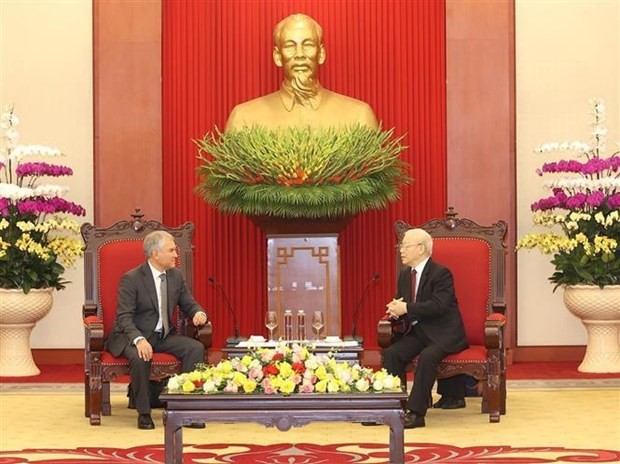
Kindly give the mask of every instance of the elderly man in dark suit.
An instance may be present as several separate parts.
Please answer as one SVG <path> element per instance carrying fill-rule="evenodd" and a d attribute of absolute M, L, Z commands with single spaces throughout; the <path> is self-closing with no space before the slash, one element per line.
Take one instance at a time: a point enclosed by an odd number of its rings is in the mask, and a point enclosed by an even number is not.
<path fill-rule="evenodd" d="M 415 373 L 413 387 L 407 402 L 408 411 L 405 416 L 405 428 L 425 427 L 425 416 L 431 395 L 431 390 L 436 379 L 437 368 L 442 359 L 449 354 L 458 352 L 468 347 L 464 327 L 455 293 L 453 278 L 451 271 L 430 258 L 433 244 L 431 236 L 423 229 L 411 229 L 406 232 L 400 246 L 401 261 L 405 267 L 398 277 L 396 298 L 387 304 L 386 314 L 393 319 L 400 318 L 405 325 L 405 335 L 383 352 L 383 365 L 392 375 L 404 375 L 407 364 L 418 354 L 419 358 Z"/>
<path fill-rule="evenodd" d="M 199 341 L 176 334 L 171 320 L 174 308 L 178 305 L 179 309 L 199 327 L 207 322 L 207 315 L 203 308 L 195 301 L 180 271 L 176 266 L 177 253 L 174 238 L 166 231 L 154 231 L 145 237 L 143 246 L 147 261 L 123 275 L 118 290 L 118 303 L 115 324 L 106 342 L 107 349 L 114 355 L 126 357 L 129 361 L 132 391 L 138 413 L 138 429 L 154 429 L 154 424 L 150 414 L 151 408 L 149 396 L 149 377 L 152 357 L 154 352 L 172 353 L 182 360 L 182 371 L 188 372 L 194 369 L 196 363 L 204 362 L 204 347 Z"/>

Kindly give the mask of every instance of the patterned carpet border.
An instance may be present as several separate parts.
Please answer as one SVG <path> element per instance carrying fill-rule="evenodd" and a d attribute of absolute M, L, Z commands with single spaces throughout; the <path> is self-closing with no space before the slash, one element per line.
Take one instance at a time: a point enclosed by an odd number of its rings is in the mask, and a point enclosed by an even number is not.
<path fill-rule="evenodd" d="M 389 449 L 383 444 L 356 444 L 346 443 L 326 445 L 304 443 L 292 444 L 280 443 L 267 445 L 243 444 L 224 444 L 188 445 L 184 447 L 184 464 L 241 464 L 383 464 L 389 462 Z M 463 448 L 433 443 L 405 443 L 405 463 L 511 464 L 571 462 L 606 463 L 620 461 L 620 452 L 607 450 L 575 449 L 556 447 L 543 447 L 519 448 L 505 445 L 480 446 Z M 16 464 L 34 462 L 38 464 L 97 463 L 115 464 L 142 463 L 164 463 L 164 449 L 162 445 L 145 445 L 125 449 L 113 448 L 84 447 L 72 449 L 32 449 L 0 452 L 0 464 Z"/>

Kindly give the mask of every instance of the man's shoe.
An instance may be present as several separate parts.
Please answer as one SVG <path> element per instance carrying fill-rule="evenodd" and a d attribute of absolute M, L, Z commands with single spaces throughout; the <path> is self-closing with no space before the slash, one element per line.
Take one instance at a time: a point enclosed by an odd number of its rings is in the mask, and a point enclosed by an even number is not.
<path fill-rule="evenodd" d="M 442 395 L 439 400 L 432 405 L 433 408 L 443 408 L 443 404 L 444 404 L 445 399 Z"/>
<path fill-rule="evenodd" d="M 184 426 L 184 427 L 188 428 L 197 429 L 204 429 L 206 426 L 205 422 L 201 421 L 194 421 L 189 424 Z"/>
<path fill-rule="evenodd" d="M 411 412 L 406 412 L 404 419 L 404 428 L 409 429 L 425 427 L 425 420 L 424 416 L 419 416 Z"/>
<path fill-rule="evenodd" d="M 360 425 L 367 426 L 373 426 L 384 425 L 373 421 L 364 421 L 360 423 L 362 424 Z"/>
<path fill-rule="evenodd" d="M 150 414 L 139 414 L 138 419 L 138 428 L 141 429 L 154 429 L 155 427 Z"/>
<path fill-rule="evenodd" d="M 441 406 L 442 409 L 456 409 L 465 408 L 466 404 L 464 399 L 460 399 L 447 397 L 443 399 L 443 403 Z"/>
<path fill-rule="evenodd" d="M 433 408 L 450 409 L 454 409 L 465 408 L 466 406 L 465 400 L 462 398 L 455 398 L 447 396 L 442 396 L 437 402 L 433 404 Z"/>

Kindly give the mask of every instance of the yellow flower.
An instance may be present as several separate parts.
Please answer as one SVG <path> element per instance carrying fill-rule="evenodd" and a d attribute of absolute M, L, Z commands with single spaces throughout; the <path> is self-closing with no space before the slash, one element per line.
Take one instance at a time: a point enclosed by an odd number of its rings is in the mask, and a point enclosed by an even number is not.
<path fill-rule="evenodd" d="M 255 391 L 257 386 L 256 382 L 250 379 L 246 379 L 242 386 L 243 389 L 245 393 L 251 393 Z"/>
<path fill-rule="evenodd" d="M 319 392 L 320 393 L 325 393 L 327 390 L 327 380 L 321 380 L 315 384 L 315 391 Z"/>
<path fill-rule="evenodd" d="M 286 394 L 290 394 L 295 390 L 296 386 L 294 382 L 289 378 L 282 381 L 279 388 L 282 393 Z"/>
<path fill-rule="evenodd" d="M 247 380 L 247 378 L 245 374 L 240 372 L 236 372 L 233 376 L 232 382 L 239 386 L 240 386 L 244 385 Z"/>
<path fill-rule="evenodd" d="M 319 380 L 325 380 L 327 377 L 327 372 L 325 366 L 320 366 L 316 369 L 315 374 Z"/>
<path fill-rule="evenodd" d="M 193 382 L 189 379 L 188 379 L 183 383 L 182 388 L 183 392 L 188 393 L 192 392 L 195 390 L 195 386 Z"/>

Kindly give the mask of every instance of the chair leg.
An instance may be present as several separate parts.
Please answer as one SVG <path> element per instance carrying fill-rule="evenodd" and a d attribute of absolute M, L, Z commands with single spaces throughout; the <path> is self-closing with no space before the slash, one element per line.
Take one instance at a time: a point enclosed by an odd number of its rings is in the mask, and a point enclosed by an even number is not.
<path fill-rule="evenodd" d="M 500 396 L 500 413 L 503 415 L 507 414 L 506 413 L 506 399 L 507 395 L 506 384 L 506 378 L 505 371 L 500 377 L 500 386 L 499 390 Z"/>
<path fill-rule="evenodd" d="M 90 425 L 101 425 L 102 394 L 102 388 L 101 365 L 97 355 L 91 352 L 91 357 L 96 358 L 91 360 L 90 364 L 91 366 L 89 387 L 90 393 L 89 392 L 90 403 L 89 409 L 90 411 Z"/>
<path fill-rule="evenodd" d="M 88 373 L 89 372 L 85 372 L 84 385 L 84 401 L 85 413 L 85 417 L 90 417 L 90 377 Z"/>
<path fill-rule="evenodd" d="M 111 415 L 110 391 L 110 381 L 103 381 L 102 384 L 102 410 L 101 408 L 102 415 L 108 416 Z"/>
<path fill-rule="evenodd" d="M 499 375 L 489 375 L 488 379 L 487 390 L 488 398 L 489 420 L 492 423 L 498 423 L 500 420 L 500 380 Z"/>
<path fill-rule="evenodd" d="M 481 414 L 487 414 L 489 411 L 488 389 L 487 379 L 485 379 L 481 382 L 484 382 L 482 389 Z"/>

